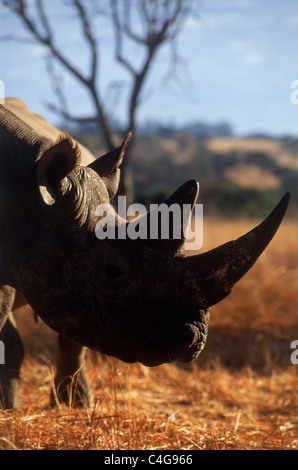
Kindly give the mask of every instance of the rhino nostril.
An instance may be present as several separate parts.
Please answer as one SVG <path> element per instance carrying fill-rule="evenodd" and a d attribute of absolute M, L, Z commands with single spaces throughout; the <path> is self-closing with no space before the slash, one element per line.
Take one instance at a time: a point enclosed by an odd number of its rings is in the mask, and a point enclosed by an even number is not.
<path fill-rule="evenodd" d="M 111 280 L 114 280 L 118 278 L 122 275 L 122 271 L 121 267 L 114 265 L 109 265 L 111 266 L 106 266 L 104 269 L 104 273 L 107 278 Z"/>

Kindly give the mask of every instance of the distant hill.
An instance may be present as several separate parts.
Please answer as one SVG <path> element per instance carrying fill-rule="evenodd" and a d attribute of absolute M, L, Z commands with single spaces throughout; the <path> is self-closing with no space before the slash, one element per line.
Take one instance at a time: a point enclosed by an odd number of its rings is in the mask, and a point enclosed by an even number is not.
<path fill-rule="evenodd" d="M 193 123 L 181 128 L 149 123 L 141 128 L 137 141 L 132 151 L 131 160 L 135 201 L 146 204 L 162 202 L 169 194 L 186 181 L 194 178 L 200 182 L 199 202 L 204 203 L 204 213 L 220 217 L 264 217 L 283 194 L 288 191 L 292 194 L 288 214 L 297 218 L 298 214 L 298 138 L 286 137 L 278 139 L 262 135 L 240 138 L 233 137 L 232 127 L 225 123 L 210 125 L 199 123 Z M 98 156 L 106 150 L 98 148 L 98 135 L 91 129 L 77 129 L 69 132 Z"/>
<path fill-rule="evenodd" d="M 198 139 L 188 134 L 179 134 L 174 139 L 164 138 L 154 138 L 140 139 L 134 151 L 132 160 L 135 194 L 135 199 L 141 202 L 161 202 L 169 193 L 186 180 L 194 178 L 200 182 L 200 202 L 204 202 L 204 211 L 212 215 L 223 216 L 264 217 L 283 193 L 289 191 L 292 197 L 290 211 L 293 216 L 298 215 L 298 140 L 287 138 L 282 139 L 260 138 L 243 138 L 223 137 L 203 139 Z"/>

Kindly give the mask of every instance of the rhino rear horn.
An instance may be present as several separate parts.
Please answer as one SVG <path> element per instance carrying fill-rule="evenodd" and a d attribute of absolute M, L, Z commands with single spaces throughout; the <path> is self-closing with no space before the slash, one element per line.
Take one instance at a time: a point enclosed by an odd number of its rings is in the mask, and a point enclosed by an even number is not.
<path fill-rule="evenodd" d="M 36 174 L 40 192 L 44 202 L 48 205 L 52 205 L 59 196 L 63 195 L 63 181 L 68 174 L 80 163 L 80 152 L 78 146 L 67 133 L 61 135 L 57 143 L 47 149 L 37 163 L 37 169 Z"/>
<path fill-rule="evenodd" d="M 187 234 L 187 227 L 190 221 L 192 211 L 197 199 L 199 191 L 199 186 L 198 182 L 194 180 L 190 180 L 177 189 L 173 194 L 160 205 L 151 211 L 142 218 L 145 219 L 147 228 L 147 239 L 144 243 L 151 249 L 169 254 L 177 254 L 182 250 Z M 142 225 L 142 219 L 136 220 Z"/>
<path fill-rule="evenodd" d="M 245 274 L 253 265 L 272 239 L 278 228 L 283 218 L 287 208 L 289 200 L 289 195 L 287 192 L 272 212 L 262 223 L 249 232 L 234 241 L 231 241 L 205 253 L 189 257 L 185 259 L 188 268 L 188 275 L 198 287 L 198 293 L 204 305 L 209 307 L 219 302 L 230 293 L 232 288 Z"/>
<path fill-rule="evenodd" d="M 124 157 L 127 146 L 131 138 L 132 134 L 131 131 L 126 137 L 121 145 L 117 148 L 109 152 L 98 158 L 88 165 L 88 167 L 94 170 L 102 179 L 108 191 L 110 199 L 114 197 L 118 190 L 119 183 L 120 177 L 120 172 L 119 167 L 121 164 Z"/>

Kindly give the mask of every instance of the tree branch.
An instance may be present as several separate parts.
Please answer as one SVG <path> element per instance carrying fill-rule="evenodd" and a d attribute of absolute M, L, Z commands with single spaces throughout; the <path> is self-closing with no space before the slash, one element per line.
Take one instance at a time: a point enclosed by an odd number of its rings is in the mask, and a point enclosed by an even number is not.
<path fill-rule="evenodd" d="M 92 59 L 91 74 L 89 79 L 90 83 L 95 83 L 97 69 L 98 55 L 97 47 L 95 39 L 92 32 L 91 27 L 90 21 L 88 17 L 86 9 L 82 6 L 81 0 L 73 0 L 73 4 L 77 9 L 79 16 L 82 20 L 83 24 L 83 31 L 86 39 L 89 43 L 91 50 Z"/>
<path fill-rule="evenodd" d="M 37 42 L 34 40 L 24 36 L 20 36 L 13 34 L 7 34 L 0 36 L 0 42 L 7 41 L 14 41 L 22 43 L 34 44 Z"/>
<path fill-rule="evenodd" d="M 123 65 L 128 71 L 132 76 L 136 76 L 136 72 L 134 68 L 130 62 L 122 56 L 122 39 L 123 37 L 122 26 L 119 19 L 119 15 L 117 3 L 117 0 L 112 0 L 110 1 L 112 17 L 114 28 L 115 34 L 116 56 L 117 61 Z M 127 9 L 128 11 L 130 7 L 128 3 Z"/>
<path fill-rule="evenodd" d="M 42 0 L 38 0 L 36 1 L 37 5 L 37 11 L 38 11 L 41 22 L 47 34 L 48 41 L 51 42 L 53 37 L 52 31 L 46 16 L 43 5 Z"/>
<path fill-rule="evenodd" d="M 61 52 L 56 48 L 53 42 L 53 37 L 48 22 L 45 18 L 45 14 L 43 9 L 42 0 L 38 0 L 39 10 L 39 15 L 42 19 L 43 26 L 46 30 L 46 34 L 42 35 L 38 30 L 31 18 L 28 16 L 27 11 L 26 5 L 24 0 L 4 0 L 4 4 L 11 10 L 15 12 L 23 21 L 36 40 L 48 47 L 51 52 L 64 66 L 67 70 L 71 73 L 79 80 L 86 85 L 88 84 L 88 80 L 80 73 L 78 69 L 71 64 L 67 58 L 63 56 Z"/>
<path fill-rule="evenodd" d="M 58 114 L 64 118 L 69 121 L 79 123 L 77 124 L 92 123 L 97 123 L 97 118 L 96 116 L 82 117 L 78 117 L 71 114 L 69 112 L 62 108 L 54 105 L 52 103 L 45 101 L 47 102 L 45 102 L 48 108 L 49 109 L 57 114 Z"/>
<path fill-rule="evenodd" d="M 98 71 L 99 54 L 98 45 L 93 29 L 93 16 L 99 14 L 108 14 L 113 26 L 115 37 L 115 47 L 116 59 L 128 72 L 131 77 L 128 108 L 127 125 L 128 130 L 135 130 L 137 109 L 140 102 L 140 96 L 151 66 L 160 47 L 176 38 L 186 17 L 192 12 L 194 0 L 109 0 L 98 2 L 87 0 L 68 0 L 68 3 L 76 13 L 82 30 L 82 35 L 89 49 L 91 59 L 90 68 L 86 73 L 77 62 L 72 63 L 72 58 L 66 55 L 62 44 L 56 43 L 55 28 L 47 13 L 44 0 L 30 0 L 30 11 L 27 7 L 29 0 L 0 0 L 5 6 L 21 20 L 34 39 L 46 47 L 52 58 L 76 79 L 87 91 L 93 102 L 95 115 L 80 118 L 69 113 L 66 104 L 66 99 L 61 80 L 48 60 L 48 72 L 52 81 L 52 85 L 59 102 L 59 106 L 48 104 L 49 108 L 67 120 L 80 123 L 95 122 L 101 131 L 106 146 L 110 151 L 113 147 L 113 141 L 108 119 L 96 82 Z M 138 66 L 134 57 L 126 53 L 126 41 L 141 47 L 145 52 L 145 57 Z M 6 40 L 12 39 L 23 40 L 16 34 L 7 34 L 1 39 Z M 123 161 L 122 170 L 127 166 L 127 159 Z M 122 171 L 121 183 L 123 184 L 124 171 Z M 177 57 L 174 56 L 173 62 L 177 64 Z"/>
<path fill-rule="evenodd" d="M 21 19 L 34 38 L 46 47 L 54 58 L 73 76 L 86 87 L 90 94 L 94 104 L 97 115 L 92 119 L 98 126 L 103 135 L 106 146 L 110 151 L 114 147 L 112 139 L 112 135 L 104 108 L 99 96 L 96 86 L 96 80 L 98 61 L 98 53 L 95 39 L 92 33 L 90 19 L 86 10 L 81 0 L 72 0 L 72 6 L 75 7 L 82 24 L 83 33 L 90 47 L 91 53 L 91 72 L 89 76 L 86 76 L 75 66 L 71 62 L 55 44 L 54 35 L 44 8 L 43 0 L 36 0 L 36 7 L 41 30 L 37 26 L 32 18 L 28 14 L 26 0 L 2 0 L 2 3 L 6 6 Z M 52 110 L 57 112 L 67 119 L 79 122 L 81 121 L 70 114 L 64 107 L 63 99 L 64 97 L 63 92 L 57 81 L 52 69 L 52 79 L 56 80 L 54 88 L 59 100 L 62 104 L 60 107 L 50 106 Z M 90 122 L 90 118 L 87 118 L 88 122 Z M 82 122 L 87 122 L 84 118 Z"/>

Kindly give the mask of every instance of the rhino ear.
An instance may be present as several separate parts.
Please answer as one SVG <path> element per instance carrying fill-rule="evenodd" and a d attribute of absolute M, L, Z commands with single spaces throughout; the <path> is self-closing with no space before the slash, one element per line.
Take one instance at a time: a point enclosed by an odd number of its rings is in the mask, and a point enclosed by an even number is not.
<path fill-rule="evenodd" d="M 47 205 L 51 205 L 55 202 L 57 198 L 62 196 L 65 191 L 66 182 L 65 177 L 79 164 L 80 158 L 80 152 L 78 147 L 67 134 L 64 134 L 55 145 L 54 145 L 47 150 L 45 152 L 37 163 L 37 181 L 42 198 Z"/>
<path fill-rule="evenodd" d="M 121 146 L 105 154 L 94 161 L 87 166 L 94 170 L 100 176 L 104 183 L 108 191 L 110 199 L 114 197 L 118 190 L 119 183 L 120 177 L 120 172 L 119 167 L 121 164 L 128 144 L 131 138 L 132 133 L 130 132 L 126 137 Z"/>

